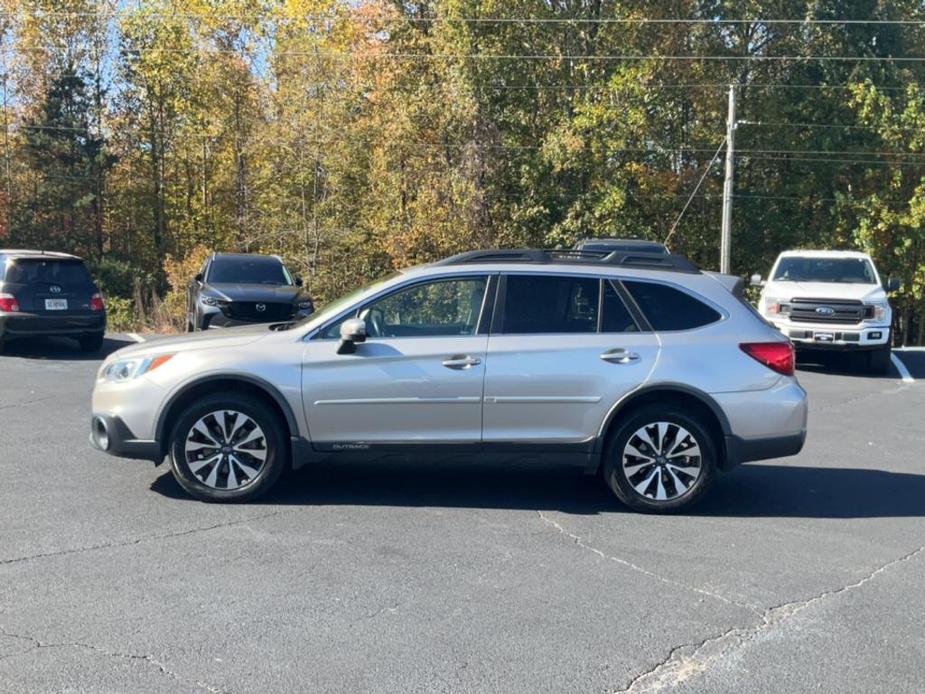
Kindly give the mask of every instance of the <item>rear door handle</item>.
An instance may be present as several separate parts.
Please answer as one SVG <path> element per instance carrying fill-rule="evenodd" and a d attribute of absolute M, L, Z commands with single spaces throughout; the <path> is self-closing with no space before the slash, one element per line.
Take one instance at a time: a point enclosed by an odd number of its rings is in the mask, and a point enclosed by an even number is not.
<path fill-rule="evenodd" d="M 634 352 L 630 352 L 622 348 L 617 348 L 606 351 L 600 355 L 601 359 L 610 363 L 621 364 L 627 364 L 641 360 L 640 359 L 640 355 Z"/>
<path fill-rule="evenodd" d="M 481 359 L 470 355 L 453 355 L 442 361 L 442 365 L 448 368 L 459 370 L 468 369 L 481 363 Z"/>

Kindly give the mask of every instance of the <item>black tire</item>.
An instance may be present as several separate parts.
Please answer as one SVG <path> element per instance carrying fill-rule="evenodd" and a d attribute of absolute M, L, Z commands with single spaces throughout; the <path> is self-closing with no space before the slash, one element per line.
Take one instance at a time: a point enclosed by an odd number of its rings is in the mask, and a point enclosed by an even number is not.
<path fill-rule="evenodd" d="M 172 472 L 178 483 L 193 497 L 207 502 L 240 502 L 253 500 L 270 489 L 287 466 L 288 460 L 287 439 L 277 413 L 263 401 L 253 396 L 228 392 L 212 394 L 195 401 L 181 413 L 172 429 L 168 444 L 168 449 Z M 248 455 L 246 463 L 257 471 L 251 478 L 239 461 L 235 466 L 229 456 L 236 454 L 226 446 L 217 450 L 227 452 L 213 466 L 218 469 L 212 485 L 207 483 L 212 477 L 213 464 L 198 468 L 198 476 L 191 468 L 208 456 L 214 446 L 204 446 L 206 452 L 191 451 L 190 457 L 202 455 L 198 460 L 189 461 L 186 451 L 187 437 L 202 438 L 197 434 L 192 434 L 192 427 L 204 418 L 218 426 L 223 426 L 209 414 L 218 411 L 240 413 L 251 420 L 263 433 L 264 449 L 252 451 L 265 454 L 265 459 L 257 466 L 254 456 Z M 217 436 L 223 433 L 206 423 L 208 430 Z M 229 488 L 233 474 L 241 486 Z M 240 436 L 232 436 L 232 442 L 241 440 Z M 225 488 L 220 488 L 224 480 Z M 255 443 L 259 446 L 259 438 Z"/>
<path fill-rule="evenodd" d="M 653 513 L 670 513 L 688 509 L 701 499 L 711 484 L 718 461 L 718 447 L 709 429 L 698 415 L 687 412 L 677 406 L 647 405 L 630 414 L 610 436 L 604 451 L 603 472 L 606 483 L 621 502 L 634 510 Z M 636 451 L 653 453 L 636 433 L 645 429 L 653 442 L 664 446 L 679 463 L 669 469 L 666 465 L 669 459 L 653 454 L 651 466 L 643 462 L 646 457 L 628 456 L 624 467 L 624 454 L 627 450 L 627 444 L 640 445 Z M 694 450 L 691 441 L 696 444 L 700 452 L 698 465 L 691 465 L 699 456 L 682 456 L 685 450 Z M 666 422 L 664 438 L 659 442 L 657 423 Z M 683 429 L 692 437 L 675 440 Z M 667 499 L 657 500 L 659 485 Z M 640 492 L 634 485 L 640 485 L 647 480 L 651 481 Z M 688 483 L 688 488 L 682 492 L 676 482 Z M 696 476 L 689 474 L 687 470 L 696 472 Z M 672 450 L 676 444 L 683 448 Z"/>
<path fill-rule="evenodd" d="M 868 373 L 874 375 L 883 376 L 888 375 L 891 363 L 891 350 L 889 346 L 888 347 L 869 351 L 866 355 L 866 365 Z"/>
<path fill-rule="evenodd" d="M 79 344 L 82 351 L 90 353 L 98 352 L 102 347 L 104 340 L 104 333 L 102 332 L 83 335 L 79 339 Z"/>

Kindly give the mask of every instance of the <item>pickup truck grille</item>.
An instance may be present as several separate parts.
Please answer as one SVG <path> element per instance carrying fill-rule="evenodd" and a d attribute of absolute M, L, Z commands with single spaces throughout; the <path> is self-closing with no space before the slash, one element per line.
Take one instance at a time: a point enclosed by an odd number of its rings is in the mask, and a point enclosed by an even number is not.
<path fill-rule="evenodd" d="M 259 322 L 269 322 L 286 320 L 292 317 L 294 309 L 293 305 L 289 303 L 251 302 L 235 301 L 224 307 L 223 312 L 230 318 L 237 320 Z M 258 306 L 262 306 L 263 310 L 258 310 Z"/>
<path fill-rule="evenodd" d="M 856 324 L 868 318 L 873 317 L 873 307 L 864 305 L 861 301 L 856 300 L 834 299 L 795 298 L 787 305 L 791 322 L 842 324 Z"/>

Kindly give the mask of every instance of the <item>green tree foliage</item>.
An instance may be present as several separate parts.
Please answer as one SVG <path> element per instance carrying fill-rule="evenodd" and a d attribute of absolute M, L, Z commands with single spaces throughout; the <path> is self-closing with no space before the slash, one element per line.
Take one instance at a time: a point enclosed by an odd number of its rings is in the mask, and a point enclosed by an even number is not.
<path fill-rule="evenodd" d="M 134 296 L 167 295 L 180 267 L 203 249 L 282 253 L 321 303 L 391 269 L 476 247 L 569 245 L 586 236 L 624 236 L 664 240 L 708 269 L 717 267 L 727 84 L 736 84 L 738 99 L 732 268 L 741 275 L 766 271 L 778 251 L 793 247 L 860 248 L 873 254 L 883 271 L 904 279 L 898 301 L 905 340 L 925 340 L 925 149 L 924 61 L 893 59 L 925 56 L 925 12 L 919 2 L 863 0 L 618 0 L 434 0 L 408 3 L 391 0 L 161 0 L 126 5 L 109 0 L 7 0 L 0 38 L 10 57 L 3 67 L 5 133 L 0 188 L 0 232 L 8 242 L 72 249 L 97 257 L 109 283 Z M 902 23 L 838 22 L 844 20 L 906 20 Z"/>

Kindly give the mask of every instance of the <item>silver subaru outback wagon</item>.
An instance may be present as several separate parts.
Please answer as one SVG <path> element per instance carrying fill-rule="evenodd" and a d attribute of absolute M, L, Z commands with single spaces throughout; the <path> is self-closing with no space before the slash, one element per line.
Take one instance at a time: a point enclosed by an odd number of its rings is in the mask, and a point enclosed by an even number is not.
<path fill-rule="evenodd" d="M 397 455 L 433 460 L 467 453 L 482 460 L 554 461 L 601 473 L 620 501 L 639 511 L 671 511 L 686 508 L 704 495 L 716 473 L 742 462 L 797 454 L 804 445 L 807 418 L 807 397 L 794 375 L 794 354 L 790 342 L 766 323 L 717 276 L 702 272 L 680 255 L 513 250 L 471 252 L 403 271 L 332 303 L 305 320 L 151 341 L 116 351 L 101 365 L 92 398 L 91 443 L 112 455 L 161 461 L 167 456 L 177 481 L 194 497 L 210 501 L 243 501 L 267 491 L 285 469 L 324 460 L 380 459 Z"/>

